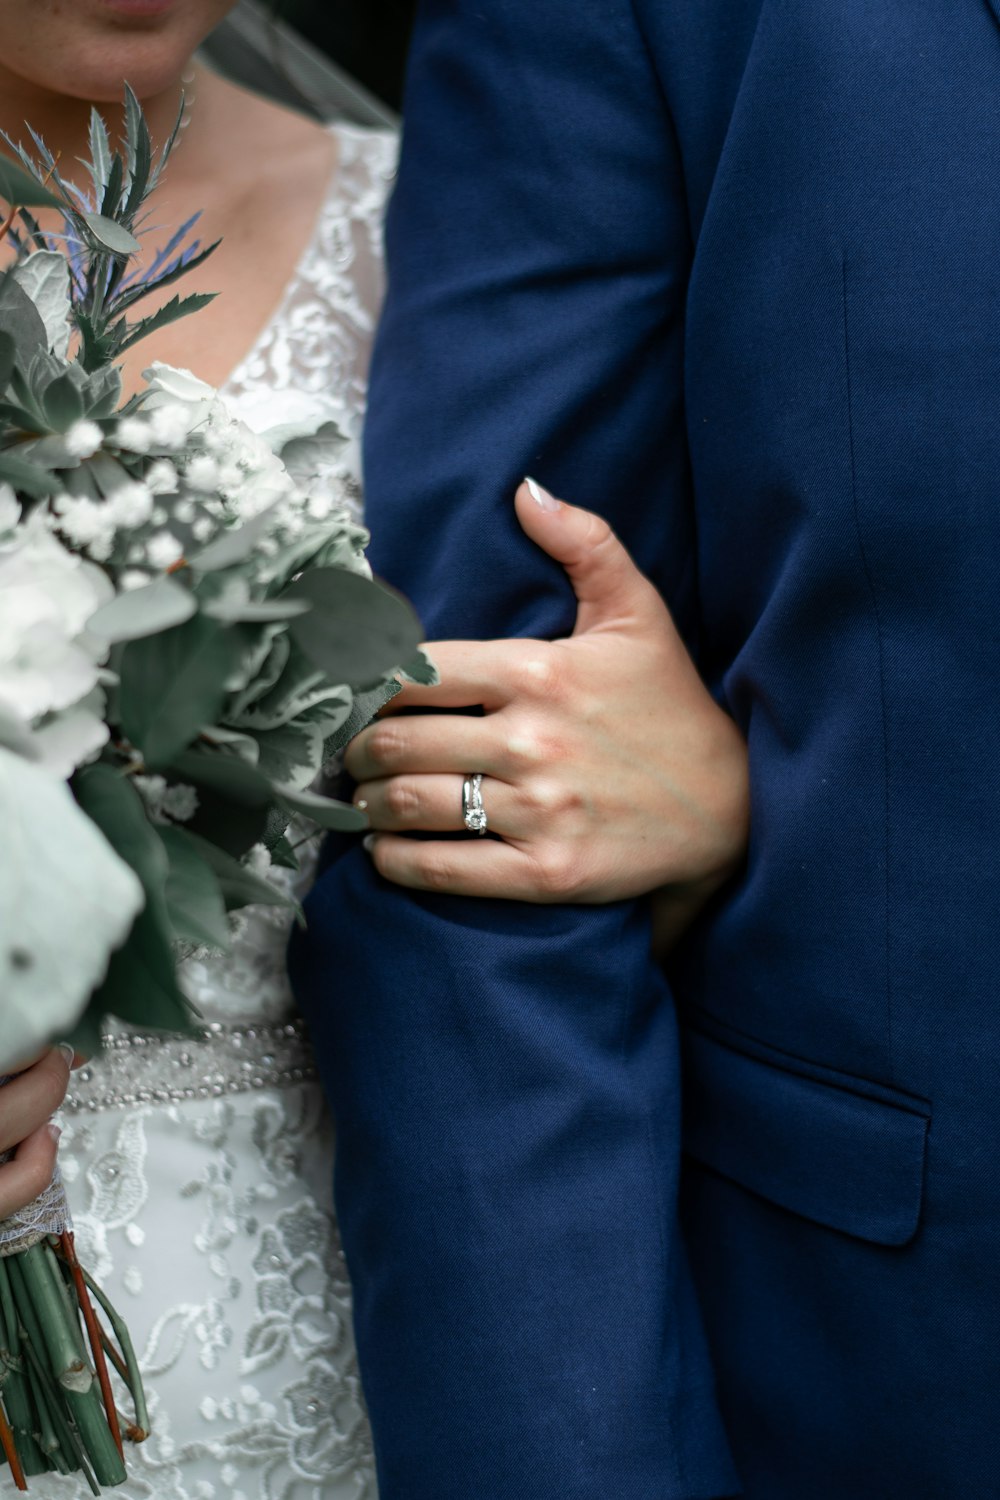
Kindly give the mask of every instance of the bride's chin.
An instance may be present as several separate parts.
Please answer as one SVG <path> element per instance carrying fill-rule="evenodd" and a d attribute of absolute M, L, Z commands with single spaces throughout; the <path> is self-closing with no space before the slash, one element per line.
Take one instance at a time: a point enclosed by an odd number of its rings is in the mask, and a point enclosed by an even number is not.
<path fill-rule="evenodd" d="M 121 101 L 123 82 L 127 81 L 141 99 L 151 99 L 175 87 L 194 53 L 211 30 L 233 6 L 234 0 L 73 0 L 72 6 L 55 15 L 43 0 L 32 24 L 21 21 L 14 29 L 5 47 L 7 20 L 0 0 L 0 73 L 9 72 L 50 93 L 100 103 Z"/>
<path fill-rule="evenodd" d="M 150 100 L 170 90 L 175 90 L 190 61 L 194 48 L 172 48 L 168 49 L 145 48 L 146 56 L 134 48 L 122 49 L 119 57 L 116 49 L 105 49 L 103 55 L 90 60 L 85 53 L 78 53 L 73 68 L 19 69 L 21 78 L 51 95 L 91 102 L 99 105 L 121 103 L 125 81 L 131 86 L 141 101 Z"/>

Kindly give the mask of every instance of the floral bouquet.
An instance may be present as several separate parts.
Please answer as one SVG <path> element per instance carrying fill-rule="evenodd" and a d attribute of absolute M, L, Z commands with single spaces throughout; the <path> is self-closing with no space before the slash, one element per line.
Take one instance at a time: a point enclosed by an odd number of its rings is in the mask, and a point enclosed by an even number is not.
<path fill-rule="evenodd" d="M 417 619 L 405 601 L 372 579 L 362 551 L 367 538 L 348 509 L 354 494 L 345 438 L 333 425 L 284 427 L 261 438 L 234 417 L 214 390 L 184 371 L 154 364 L 143 392 L 123 404 L 118 358 L 147 334 L 199 308 L 208 298 L 160 295 L 212 251 L 191 240 L 191 219 L 142 272 L 136 269 L 146 204 L 178 135 L 155 155 L 140 107 L 129 90 L 122 149 L 113 148 L 100 115 L 93 114 L 86 190 L 69 184 L 37 135 L 34 155 L 8 141 L 22 165 L 0 159 L 0 193 L 11 209 L 0 230 L 17 255 L 0 280 L 0 812 L 9 852 L 0 870 L 0 1068 L 9 1071 L 55 1037 L 95 1051 L 107 1015 L 147 1028 L 190 1029 L 195 1019 L 177 977 L 178 960 L 200 947 L 226 950 L 232 910 L 255 902 L 289 903 L 257 870 L 262 863 L 297 866 L 290 825 L 304 816 L 321 829 L 359 829 L 362 814 L 312 789 L 326 762 L 397 690 L 396 673 L 428 679 Z M 121 1436 L 143 1437 L 146 1411 L 127 1333 L 76 1260 L 59 1182 L 29 1212 L 0 1226 L 0 1445 L 19 1489 L 30 1474 L 83 1471 L 94 1492 L 125 1479 Z M 119 1420 L 106 1355 L 133 1394 L 135 1420 Z M 32 209 L 58 209 L 63 232 L 44 233 Z M 92 1306 L 91 1291 L 111 1324 L 110 1333 Z M 136 313 L 154 295 L 154 311 Z"/>

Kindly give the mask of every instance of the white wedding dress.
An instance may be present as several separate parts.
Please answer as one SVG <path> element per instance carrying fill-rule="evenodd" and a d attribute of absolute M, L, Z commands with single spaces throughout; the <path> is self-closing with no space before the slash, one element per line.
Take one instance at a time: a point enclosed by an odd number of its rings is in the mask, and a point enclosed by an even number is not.
<path fill-rule="evenodd" d="M 209 1026 L 206 1038 L 193 1042 L 116 1032 L 103 1056 L 75 1074 L 63 1116 L 60 1154 L 81 1257 L 126 1317 L 145 1372 L 153 1432 L 145 1445 L 127 1451 L 130 1478 L 115 1494 L 133 1500 L 375 1500 L 374 1466 L 352 1340 L 350 1290 L 331 1209 L 332 1136 L 308 1046 L 295 1013 L 284 966 L 289 922 L 277 908 L 254 908 L 226 959 L 187 962 L 185 985 Z M 380 251 L 382 211 L 394 168 L 397 139 L 391 134 L 337 124 L 339 165 L 313 237 L 271 321 L 222 392 L 239 415 L 259 429 L 290 419 L 299 404 L 359 434 L 369 353 L 382 287 Z M 90 1494 L 82 1480 L 50 1477 L 30 1481 L 30 1491 L 45 1500 L 80 1500 Z"/>

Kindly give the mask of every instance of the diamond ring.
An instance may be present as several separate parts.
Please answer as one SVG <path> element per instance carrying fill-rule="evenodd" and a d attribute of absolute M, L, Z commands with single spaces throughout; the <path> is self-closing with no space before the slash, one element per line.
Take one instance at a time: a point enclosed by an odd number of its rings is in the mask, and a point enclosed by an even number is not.
<path fill-rule="evenodd" d="M 463 781 L 462 802 L 463 820 L 466 828 L 470 833 L 486 834 L 488 825 L 487 814 L 483 803 L 481 790 L 483 778 L 482 772 L 468 775 Z"/>

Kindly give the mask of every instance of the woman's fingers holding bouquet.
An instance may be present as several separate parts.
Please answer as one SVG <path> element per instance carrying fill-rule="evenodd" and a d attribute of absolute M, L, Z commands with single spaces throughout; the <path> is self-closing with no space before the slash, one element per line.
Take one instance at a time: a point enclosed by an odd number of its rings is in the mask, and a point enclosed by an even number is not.
<path fill-rule="evenodd" d="M 73 1057 L 72 1047 L 65 1045 L 53 1048 L 0 1089 L 0 1154 L 14 1149 L 12 1159 L 0 1167 L 0 1221 L 30 1203 L 48 1186 L 54 1171 L 58 1134 L 49 1122 L 62 1103 L 67 1089 Z"/>
<path fill-rule="evenodd" d="M 25 1208 L 43 1194 L 52 1181 L 55 1170 L 59 1136 L 59 1128 L 47 1122 L 35 1130 L 20 1143 L 9 1162 L 0 1167 L 0 1222 Z"/>

